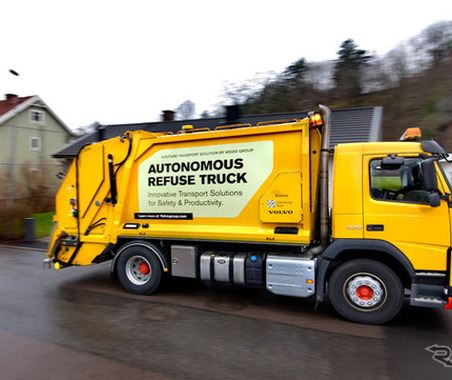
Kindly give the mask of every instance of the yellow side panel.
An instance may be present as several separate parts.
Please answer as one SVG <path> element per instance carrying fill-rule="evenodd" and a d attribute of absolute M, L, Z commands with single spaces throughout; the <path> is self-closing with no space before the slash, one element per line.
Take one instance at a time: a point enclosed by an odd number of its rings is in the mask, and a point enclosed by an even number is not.
<path fill-rule="evenodd" d="M 363 210 L 362 199 L 362 156 L 362 152 L 356 146 L 356 150 L 351 151 L 347 151 L 348 146 L 342 145 L 338 145 L 335 150 L 333 177 L 333 219 L 335 215 L 362 215 Z M 338 238 L 342 236 L 334 236 Z"/>
<path fill-rule="evenodd" d="M 415 270 L 431 270 L 444 271 L 447 267 L 447 255 L 446 255 L 448 247 L 420 242 L 416 239 L 412 242 L 399 241 L 402 239 L 395 239 L 392 243 L 409 258 Z"/>
<path fill-rule="evenodd" d="M 260 200 L 260 220 L 264 223 L 300 223 L 302 219 L 301 190 L 302 190 L 302 173 L 298 172 L 291 173 L 280 173 L 264 193 Z"/>
<path fill-rule="evenodd" d="M 92 243 L 83 243 L 73 261 L 73 265 L 79 265 L 83 266 L 91 264 L 94 259 L 103 252 L 107 245 L 108 244 Z"/>
<path fill-rule="evenodd" d="M 76 168 L 74 162 L 70 167 L 62 184 L 57 193 L 55 206 L 56 208 L 56 214 L 53 220 L 57 221 L 59 226 L 69 234 L 77 229 L 77 218 L 73 216 L 73 212 L 76 208 L 77 193 L 76 188 Z"/>
<path fill-rule="evenodd" d="M 364 232 L 363 220 L 362 187 L 362 150 L 361 145 L 339 145 L 335 148 L 333 179 L 333 187 L 332 232 L 333 238 L 363 238 Z"/>
<path fill-rule="evenodd" d="M 340 236 L 340 238 L 349 239 L 363 239 L 364 235 L 363 219 L 363 215 L 349 215 L 336 215 L 334 220 L 333 227 L 333 236 L 336 237 Z"/>
<path fill-rule="evenodd" d="M 79 196 L 79 212 L 81 217 L 83 218 L 90 204 L 93 200 L 95 194 L 101 185 L 104 179 L 104 151 L 103 144 L 93 144 L 83 149 L 78 158 Z"/>
<path fill-rule="evenodd" d="M 96 243 L 90 243 L 86 242 L 81 245 L 77 252 L 77 247 L 73 246 L 62 246 L 57 256 L 58 260 L 64 263 L 77 265 L 84 266 L 91 264 L 94 259 L 103 252 L 107 245 L 108 244 Z M 74 256 L 72 262 L 69 260 Z"/>

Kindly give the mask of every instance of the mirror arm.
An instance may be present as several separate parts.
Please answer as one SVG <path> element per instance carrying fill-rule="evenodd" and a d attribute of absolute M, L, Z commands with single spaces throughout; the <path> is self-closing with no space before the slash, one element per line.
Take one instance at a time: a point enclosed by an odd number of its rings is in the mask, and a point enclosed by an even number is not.
<path fill-rule="evenodd" d="M 449 207 L 452 207 L 452 194 L 448 193 L 443 194 L 439 193 L 440 194 L 440 198 L 441 200 L 445 200 L 448 204 Z"/>

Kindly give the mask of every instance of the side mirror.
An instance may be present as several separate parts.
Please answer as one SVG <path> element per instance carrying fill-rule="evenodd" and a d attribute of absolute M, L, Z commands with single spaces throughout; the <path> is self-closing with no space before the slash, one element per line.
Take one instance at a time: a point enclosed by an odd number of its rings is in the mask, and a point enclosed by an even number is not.
<path fill-rule="evenodd" d="M 385 170 L 397 170 L 399 169 L 404 165 L 405 161 L 404 157 L 399 157 L 394 155 L 390 155 L 392 156 L 384 157 L 382 160 L 381 168 Z"/>
<path fill-rule="evenodd" d="M 441 203 L 441 199 L 439 193 L 437 192 L 432 192 L 428 195 L 429 205 L 432 207 L 439 207 Z"/>
<path fill-rule="evenodd" d="M 425 160 L 421 162 L 423 176 L 424 188 L 425 190 L 429 191 L 438 192 L 437 174 L 436 171 L 434 163 L 436 160 L 435 158 L 431 158 Z"/>
<path fill-rule="evenodd" d="M 423 176 L 423 185 L 425 190 L 431 192 L 428 196 L 429 203 L 431 207 L 439 207 L 441 203 L 441 197 L 438 189 L 437 174 L 434 162 L 438 159 L 436 158 L 431 158 L 424 160 L 421 164 Z"/>

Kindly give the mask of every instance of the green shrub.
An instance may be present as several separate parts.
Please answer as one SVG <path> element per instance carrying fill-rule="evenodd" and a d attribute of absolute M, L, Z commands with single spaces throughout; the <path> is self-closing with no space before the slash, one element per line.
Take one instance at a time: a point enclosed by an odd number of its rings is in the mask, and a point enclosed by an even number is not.
<path fill-rule="evenodd" d="M 49 213 L 45 213 L 33 214 L 33 218 L 35 219 L 35 232 L 36 238 L 40 238 L 49 236 L 51 233 L 53 226 L 53 218 L 54 212 L 47 212 Z"/>
<path fill-rule="evenodd" d="M 25 231 L 24 230 L 24 219 L 32 216 L 32 212 L 30 207 L 23 205 L 14 204 L 13 206 L 6 206 L 0 205 L 0 240 L 19 240 L 24 238 Z"/>

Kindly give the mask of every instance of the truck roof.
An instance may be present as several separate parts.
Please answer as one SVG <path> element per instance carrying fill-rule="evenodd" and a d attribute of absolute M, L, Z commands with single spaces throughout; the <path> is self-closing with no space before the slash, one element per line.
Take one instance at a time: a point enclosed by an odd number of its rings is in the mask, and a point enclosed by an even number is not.
<path fill-rule="evenodd" d="M 343 154 L 353 154 L 355 153 L 363 155 L 364 154 L 386 154 L 395 153 L 399 154 L 422 153 L 424 152 L 421 147 L 421 142 L 411 142 L 397 141 L 395 142 L 381 142 L 359 143 L 352 143 L 338 144 L 336 147 L 337 152 Z"/>
<path fill-rule="evenodd" d="M 371 141 L 378 141 L 381 136 L 381 130 L 383 107 L 379 106 L 374 106 L 370 107 L 365 107 L 341 109 L 332 109 L 332 123 L 330 145 L 330 150 L 333 150 L 336 145 L 340 143 L 350 142 Z M 227 125 L 228 123 L 226 119 L 222 117 L 215 118 L 187 120 L 166 121 L 143 123 L 108 125 L 100 125 L 96 130 L 91 133 L 81 137 L 55 152 L 52 156 L 56 158 L 72 158 L 76 157 L 81 148 L 87 144 L 98 142 L 118 136 L 122 134 L 126 131 L 143 130 L 151 132 L 177 132 L 184 124 L 190 124 L 197 128 L 203 128 L 205 127 L 214 128 L 220 125 Z M 253 126 L 262 121 L 272 121 L 284 119 L 301 119 L 308 114 L 304 111 L 292 112 L 270 114 L 252 115 L 243 115 L 229 124 L 249 123 Z"/>

